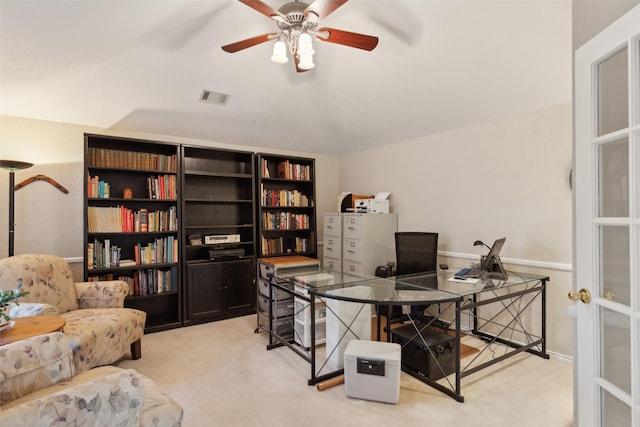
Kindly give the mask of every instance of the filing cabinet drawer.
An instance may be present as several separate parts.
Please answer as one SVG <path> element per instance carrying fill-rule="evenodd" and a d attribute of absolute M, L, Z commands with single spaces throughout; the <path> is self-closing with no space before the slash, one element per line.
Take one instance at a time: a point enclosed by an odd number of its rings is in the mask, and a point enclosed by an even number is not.
<path fill-rule="evenodd" d="M 341 229 L 342 225 L 341 216 L 338 214 L 334 215 L 326 214 L 324 215 L 323 234 L 325 236 L 329 235 L 332 236 L 341 236 Z"/>
<path fill-rule="evenodd" d="M 343 271 L 347 273 L 360 274 L 366 274 L 366 272 L 364 272 L 364 267 L 362 263 L 345 260 L 343 262 Z"/>
<path fill-rule="evenodd" d="M 323 267 L 331 269 L 335 271 L 342 271 L 342 266 L 340 260 L 336 258 L 333 258 L 325 256 L 323 258 Z"/>
<path fill-rule="evenodd" d="M 323 255 L 328 256 L 339 257 L 342 250 L 342 242 L 340 238 L 328 236 L 325 236 L 323 248 Z"/>
<path fill-rule="evenodd" d="M 344 247 L 343 256 L 344 260 L 348 260 L 362 262 L 363 258 L 363 240 L 348 239 L 344 239 Z"/>
<path fill-rule="evenodd" d="M 360 215 L 345 215 L 343 219 L 343 239 L 363 239 L 363 217 Z"/>

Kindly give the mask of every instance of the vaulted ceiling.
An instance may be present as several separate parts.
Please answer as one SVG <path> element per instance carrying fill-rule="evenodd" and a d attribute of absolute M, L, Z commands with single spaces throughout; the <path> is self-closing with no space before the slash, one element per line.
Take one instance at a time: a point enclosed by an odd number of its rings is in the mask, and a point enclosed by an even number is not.
<path fill-rule="evenodd" d="M 319 23 L 323 26 L 378 36 L 380 44 L 371 52 L 323 42 L 314 42 L 316 69 L 298 74 L 291 62 L 281 65 L 270 62 L 273 41 L 231 54 L 222 51 L 220 46 L 276 30 L 276 23 L 236 0 L 22 1 L 4 0 L 0 1 L 0 112 L 5 115 L 97 126 L 116 130 L 159 134 L 243 145 L 340 155 L 491 120 L 571 101 L 571 6 L 569 1 L 350 0 Z M 203 89 L 231 95 L 224 107 L 199 101 Z M 276 10 L 287 1 L 262 0 Z"/>

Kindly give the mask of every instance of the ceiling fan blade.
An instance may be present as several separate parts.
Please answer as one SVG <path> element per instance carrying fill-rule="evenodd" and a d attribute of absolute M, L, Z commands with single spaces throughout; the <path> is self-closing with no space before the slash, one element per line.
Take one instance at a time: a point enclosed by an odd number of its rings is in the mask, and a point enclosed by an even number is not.
<path fill-rule="evenodd" d="M 319 18 L 323 18 L 327 16 L 349 0 L 316 0 L 312 3 L 305 9 L 304 14 L 306 16 L 311 12 L 318 16 Z"/>
<path fill-rule="evenodd" d="M 285 20 L 286 22 L 286 17 L 276 10 L 259 0 L 238 0 L 242 3 L 252 8 L 262 14 L 272 19 L 279 20 Z"/>
<path fill-rule="evenodd" d="M 257 36 L 223 46 L 222 47 L 223 50 L 229 53 L 234 53 L 239 51 L 271 40 L 278 35 L 275 33 L 268 33 L 261 35 Z"/>
<path fill-rule="evenodd" d="M 378 45 L 378 37 L 356 33 L 325 27 L 317 29 L 316 36 L 319 40 L 366 50 L 371 51 Z M 325 38 L 323 33 L 328 33 L 328 37 Z"/>

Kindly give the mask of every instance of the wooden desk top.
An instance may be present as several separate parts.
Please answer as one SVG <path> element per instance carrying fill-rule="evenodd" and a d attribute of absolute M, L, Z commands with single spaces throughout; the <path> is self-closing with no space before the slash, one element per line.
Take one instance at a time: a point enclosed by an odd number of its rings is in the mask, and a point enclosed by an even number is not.
<path fill-rule="evenodd" d="M 54 316 L 32 316 L 30 317 L 16 318 L 11 320 L 15 322 L 15 325 L 10 329 L 0 333 L 0 346 L 31 337 L 61 330 L 66 322 L 62 317 Z"/>

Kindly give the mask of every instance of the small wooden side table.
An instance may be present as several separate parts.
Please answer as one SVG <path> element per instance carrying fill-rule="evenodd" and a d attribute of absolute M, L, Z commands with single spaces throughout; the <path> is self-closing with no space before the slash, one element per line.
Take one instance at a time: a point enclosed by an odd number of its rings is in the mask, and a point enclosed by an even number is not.
<path fill-rule="evenodd" d="M 0 334 L 0 346 L 35 336 L 62 330 L 66 322 L 64 318 L 56 316 L 29 316 L 31 317 L 16 318 L 11 320 L 16 324 L 10 329 L 1 333 Z"/>

